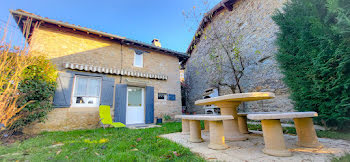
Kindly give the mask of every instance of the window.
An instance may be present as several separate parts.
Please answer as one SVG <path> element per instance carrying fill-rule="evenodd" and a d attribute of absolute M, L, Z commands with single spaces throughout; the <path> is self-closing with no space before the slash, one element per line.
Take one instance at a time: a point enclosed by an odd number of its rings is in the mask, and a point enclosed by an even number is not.
<path fill-rule="evenodd" d="M 158 100 L 166 100 L 167 94 L 168 93 L 158 93 Z"/>
<path fill-rule="evenodd" d="M 139 52 L 135 52 L 134 55 L 134 66 L 137 67 L 143 67 L 143 54 Z"/>
<path fill-rule="evenodd" d="M 78 76 L 77 76 L 76 75 L 75 79 L 73 95 L 72 99 L 73 101 L 72 106 L 75 107 L 97 107 L 99 106 L 101 89 L 101 78 L 99 77 Z"/>
<path fill-rule="evenodd" d="M 127 96 L 128 102 L 128 106 L 133 107 L 141 107 L 143 102 L 143 89 L 138 87 L 128 87 L 128 92 Z"/>

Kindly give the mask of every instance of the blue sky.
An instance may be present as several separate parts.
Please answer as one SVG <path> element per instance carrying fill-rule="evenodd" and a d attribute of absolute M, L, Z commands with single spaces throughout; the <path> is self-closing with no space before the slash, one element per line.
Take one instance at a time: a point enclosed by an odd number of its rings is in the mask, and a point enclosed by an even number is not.
<path fill-rule="evenodd" d="M 194 34 L 193 30 L 190 31 L 189 20 L 185 21 L 182 12 L 192 10 L 194 5 L 198 8 L 203 5 L 203 0 L 114 0 L 55 0 L 0 0 L 0 29 L 1 31 L 9 18 L 9 9 L 21 9 L 41 16 L 90 28 L 101 31 L 118 35 L 132 39 L 150 43 L 153 38 L 158 38 L 162 44 L 163 47 L 175 50 L 181 52 L 185 52 Z M 10 16 L 10 23 L 8 28 L 8 32 L 14 44 L 18 44 L 23 39 L 17 25 Z M 209 5 L 211 7 L 218 3 L 220 0 L 210 0 Z"/>

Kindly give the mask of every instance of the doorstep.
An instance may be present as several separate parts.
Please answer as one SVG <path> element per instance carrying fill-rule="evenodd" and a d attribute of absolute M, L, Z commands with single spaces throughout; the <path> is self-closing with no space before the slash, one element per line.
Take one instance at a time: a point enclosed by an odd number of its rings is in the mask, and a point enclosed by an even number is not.
<path fill-rule="evenodd" d="M 143 129 L 150 128 L 161 127 L 161 125 L 151 124 L 129 124 L 125 126 L 130 129 Z"/>

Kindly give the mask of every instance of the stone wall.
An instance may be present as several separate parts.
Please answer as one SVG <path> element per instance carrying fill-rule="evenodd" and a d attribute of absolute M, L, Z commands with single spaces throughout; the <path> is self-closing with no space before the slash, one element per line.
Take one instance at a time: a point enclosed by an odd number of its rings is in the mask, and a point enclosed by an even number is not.
<path fill-rule="evenodd" d="M 293 111 L 293 106 L 289 98 L 288 90 L 282 81 L 283 76 L 280 71 L 274 55 L 278 50 L 274 43 L 276 36 L 275 34 L 278 30 L 278 26 L 275 25 L 271 17 L 275 10 L 281 8 L 286 0 L 267 0 L 263 1 L 249 0 L 239 0 L 234 4 L 233 11 L 224 10 L 213 18 L 209 28 L 207 27 L 208 34 L 213 30 L 219 32 L 225 32 L 230 28 L 234 36 L 241 37 L 238 45 L 242 54 L 247 62 L 244 76 L 241 80 L 241 85 L 243 88 L 243 92 L 273 92 L 277 95 L 275 99 L 247 103 L 246 109 L 241 111 Z M 209 61 L 208 54 L 212 44 L 210 39 L 206 39 L 202 36 L 195 49 L 192 51 L 190 59 L 186 62 L 186 83 L 190 86 L 188 98 L 188 104 L 190 111 L 204 113 L 202 106 L 194 106 L 195 100 L 201 99 L 204 90 L 210 87 L 210 76 L 219 74 L 209 72 L 202 66 L 204 62 Z M 219 91 L 220 95 L 229 94 L 233 92 L 227 87 L 219 87 Z M 233 78 L 232 74 L 225 74 L 223 78 L 228 79 Z M 257 50 L 262 53 L 256 53 Z"/>
<path fill-rule="evenodd" d="M 110 39 L 103 39 L 97 36 L 90 35 L 84 32 L 80 32 L 48 24 L 45 24 L 34 31 L 31 42 L 31 53 L 34 55 L 46 55 L 57 67 L 59 71 L 64 72 L 66 69 L 61 65 L 65 62 L 98 66 L 109 68 L 125 69 L 126 70 L 144 72 L 155 74 L 161 74 L 169 76 L 167 80 L 161 80 L 141 78 L 125 76 L 108 75 L 115 78 L 115 84 L 129 84 L 133 85 L 138 82 L 143 84 L 136 86 L 154 86 L 154 98 L 155 102 L 154 107 L 154 117 L 160 117 L 167 115 L 174 116 L 181 113 L 181 96 L 179 66 L 179 60 L 174 56 L 153 51 L 141 49 L 150 53 L 143 53 L 143 68 L 133 66 L 134 56 L 134 51 L 135 47 L 131 46 L 122 45 Z M 57 108 L 49 113 L 47 121 L 44 123 L 35 124 L 27 128 L 27 131 L 36 132 L 43 130 L 66 130 L 88 128 L 95 128 L 98 124 L 98 108 Z M 158 100 L 158 93 L 168 93 L 176 95 L 176 101 L 162 100 Z M 114 104 L 111 109 L 112 117 L 114 112 Z"/>

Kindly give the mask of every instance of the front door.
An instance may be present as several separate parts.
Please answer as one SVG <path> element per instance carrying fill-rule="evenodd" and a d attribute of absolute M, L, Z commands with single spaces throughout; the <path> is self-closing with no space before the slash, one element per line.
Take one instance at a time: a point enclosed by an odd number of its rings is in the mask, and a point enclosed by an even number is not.
<path fill-rule="evenodd" d="M 126 120 L 126 124 L 144 124 L 145 122 L 145 112 L 144 101 L 144 88 L 136 87 L 128 87 L 127 90 L 127 101 Z"/>

